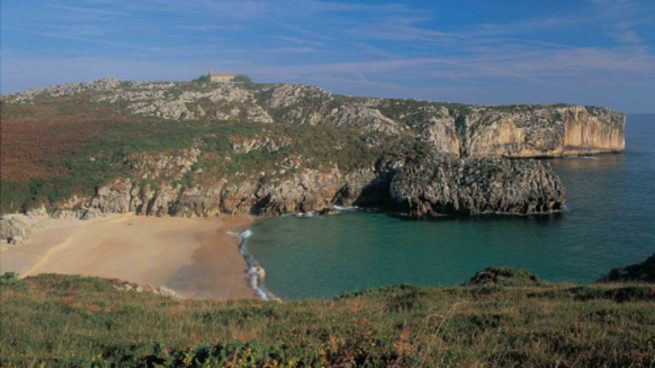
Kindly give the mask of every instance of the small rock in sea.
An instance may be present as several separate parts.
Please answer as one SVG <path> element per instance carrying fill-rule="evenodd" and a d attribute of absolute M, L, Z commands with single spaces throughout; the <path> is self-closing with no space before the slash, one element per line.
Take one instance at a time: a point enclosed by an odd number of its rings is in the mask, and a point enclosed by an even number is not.
<path fill-rule="evenodd" d="M 262 280 L 264 279 L 266 275 L 265 270 L 264 268 L 257 266 L 256 271 L 257 269 L 257 274 L 259 279 Z"/>
<path fill-rule="evenodd" d="M 336 209 L 332 208 L 325 208 L 319 211 L 320 216 L 321 215 L 336 215 L 337 213 Z"/>

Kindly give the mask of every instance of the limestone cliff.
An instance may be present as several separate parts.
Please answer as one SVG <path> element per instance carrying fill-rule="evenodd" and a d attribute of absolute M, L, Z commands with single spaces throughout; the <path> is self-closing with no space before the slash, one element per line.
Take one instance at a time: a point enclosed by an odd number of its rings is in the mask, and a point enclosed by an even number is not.
<path fill-rule="evenodd" d="M 390 196 L 399 211 L 413 217 L 432 217 L 447 214 L 469 215 L 474 214 L 534 214 L 554 212 L 561 209 L 565 201 L 565 194 L 563 186 L 548 164 L 544 164 L 533 160 L 509 160 L 494 158 L 475 158 L 459 159 L 442 155 L 427 155 L 406 165 L 394 176 L 390 186 Z"/>
<path fill-rule="evenodd" d="M 624 131 L 625 115 L 604 109 L 576 106 L 538 106 L 533 108 L 521 107 L 513 111 L 500 111 L 496 109 L 476 109 L 467 115 L 464 122 L 463 137 L 464 144 L 462 148 L 463 153 L 468 156 L 538 157 L 552 157 L 570 155 L 579 155 L 623 151 L 625 147 Z"/>

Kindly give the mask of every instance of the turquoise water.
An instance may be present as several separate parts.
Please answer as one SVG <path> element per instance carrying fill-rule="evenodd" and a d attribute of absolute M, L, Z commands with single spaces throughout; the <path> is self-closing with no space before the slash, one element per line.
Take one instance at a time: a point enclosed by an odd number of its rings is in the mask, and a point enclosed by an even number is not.
<path fill-rule="evenodd" d="M 605 274 L 610 268 L 640 261 L 655 252 L 655 115 L 629 115 L 626 131 L 627 151 L 623 154 L 607 155 L 590 158 L 570 158 L 549 160 L 566 185 L 568 196 L 567 210 L 561 215 L 530 217 L 510 217 L 450 218 L 433 221 L 409 221 L 377 213 L 356 212 L 307 218 L 281 217 L 265 220 L 254 225 L 247 243 L 248 250 L 266 270 L 266 288 L 283 299 L 324 298 L 376 286 L 403 283 L 419 285 L 452 285 L 464 282 L 477 271 L 489 265 L 522 267 L 546 279 L 559 281 L 590 282 Z"/>

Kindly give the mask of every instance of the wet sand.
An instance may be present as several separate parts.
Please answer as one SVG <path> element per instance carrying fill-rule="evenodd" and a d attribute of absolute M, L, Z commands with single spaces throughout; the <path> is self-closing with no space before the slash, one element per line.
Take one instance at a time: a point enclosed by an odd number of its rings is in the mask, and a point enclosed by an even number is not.
<path fill-rule="evenodd" d="M 29 239 L 23 244 L 3 247 L 0 251 L 0 272 L 17 272 L 23 277 L 43 273 L 77 274 L 121 279 L 145 285 L 164 286 L 173 290 L 182 297 L 225 300 L 255 297 L 255 293 L 248 285 L 245 261 L 239 252 L 238 239 L 227 234 L 228 231 L 237 232 L 247 228 L 253 219 L 246 217 L 197 218 L 157 217 L 138 216 L 131 214 L 117 214 L 85 221 L 74 219 L 59 220 L 44 218 L 35 226 Z"/>

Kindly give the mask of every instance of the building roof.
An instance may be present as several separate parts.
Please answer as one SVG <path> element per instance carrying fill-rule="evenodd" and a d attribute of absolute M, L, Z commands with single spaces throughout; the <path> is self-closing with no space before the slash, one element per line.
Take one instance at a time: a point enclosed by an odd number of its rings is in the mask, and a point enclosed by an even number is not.
<path fill-rule="evenodd" d="M 238 74 L 227 73 L 223 73 L 209 72 L 209 76 L 231 76 L 233 77 L 237 75 Z"/>

